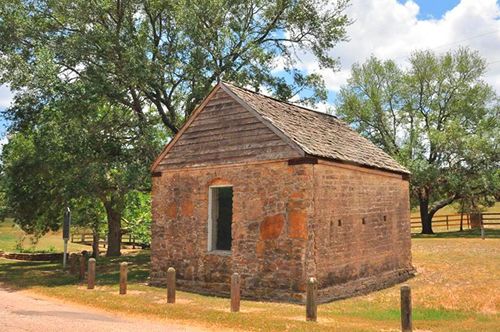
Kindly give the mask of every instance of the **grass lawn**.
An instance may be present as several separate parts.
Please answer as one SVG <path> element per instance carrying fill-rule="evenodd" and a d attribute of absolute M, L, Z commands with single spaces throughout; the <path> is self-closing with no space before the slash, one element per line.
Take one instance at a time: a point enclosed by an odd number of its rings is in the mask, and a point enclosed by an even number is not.
<path fill-rule="evenodd" d="M 59 264 L 12 261 L 0 259 L 0 282 L 13 290 L 28 289 L 37 293 L 103 309 L 180 323 L 216 329 L 267 331 L 312 331 L 398 331 L 400 327 L 399 308 L 399 285 L 364 296 L 339 301 L 318 306 L 318 323 L 305 322 L 305 308 L 299 305 L 246 301 L 242 301 L 240 314 L 229 313 L 229 299 L 177 292 L 177 304 L 166 305 L 166 289 L 146 286 L 149 269 L 149 251 L 138 251 L 134 254 L 114 259 L 100 258 L 97 264 L 97 286 L 95 290 L 86 290 L 85 285 L 79 285 L 75 277 L 65 274 Z M 454 238 L 416 238 L 412 239 L 413 251 L 413 262 L 418 272 L 417 276 L 408 282 L 412 286 L 414 329 L 428 331 L 500 331 L 500 238 L 483 239 L 458 237 Z M 122 261 L 129 261 L 129 293 L 124 296 L 118 295 L 118 264 Z"/>
<path fill-rule="evenodd" d="M 434 234 L 429 234 L 413 233 L 411 238 L 478 238 L 482 235 L 480 229 L 467 229 L 469 230 L 459 231 L 437 232 Z M 492 238 L 500 239 L 500 228 L 486 228 L 485 226 L 484 232 L 485 238 L 489 238 L 494 239 Z"/>
<path fill-rule="evenodd" d="M 30 242 L 30 236 L 25 234 L 21 229 L 10 221 L 8 220 L 2 222 L 0 220 L 0 251 L 14 252 L 19 250 L 18 243 L 21 243 L 24 250 L 35 251 L 46 251 L 63 252 L 63 241 L 61 232 L 50 232 L 45 235 L 34 245 Z M 74 243 L 68 242 L 68 250 L 70 251 L 79 252 L 83 250 L 89 250 L 90 246 L 87 246 Z"/>
<path fill-rule="evenodd" d="M 436 233 L 444 234 L 443 237 L 455 237 L 454 233 L 458 233 L 459 229 L 460 222 L 460 218 L 457 214 L 457 210 L 458 206 L 453 205 L 449 205 L 439 210 L 434 217 L 433 222 L 433 231 Z M 420 218 L 419 209 L 411 210 L 412 224 L 412 235 L 419 234 L 421 231 Z M 500 202 L 496 202 L 493 206 L 488 208 L 483 212 L 490 213 L 500 213 Z M 490 225 L 485 227 L 492 228 L 493 233 L 498 237 L 500 229 L 500 225 Z M 449 227 L 445 224 L 445 215 L 451 215 L 450 220 Z M 466 216 L 464 216 L 463 224 L 466 231 L 468 229 L 467 225 Z M 419 227 L 413 227 L 417 225 Z"/>
<path fill-rule="evenodd" d="M 445 207 L 439 210 L 436 214 L 437 215 L 455 214 L 458 213 L 457 210 L 458 206 L 456 206 L 452 204 L 452 205 L 445 206 Z M 493 206 L 488 208 L 485 212 L 494 213 L 500 212 L 500 202 L 496 202 Z M 420 216 L 418 208 L 416 209 L 411 211 L 411 217 L 418 217 Z"/>

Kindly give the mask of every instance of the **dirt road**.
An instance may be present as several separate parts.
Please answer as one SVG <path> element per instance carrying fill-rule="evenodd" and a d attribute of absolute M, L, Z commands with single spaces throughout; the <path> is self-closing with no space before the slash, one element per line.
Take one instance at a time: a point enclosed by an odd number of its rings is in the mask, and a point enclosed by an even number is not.
<path fill-rule="evenodd" d="M 136 318 L 126 318 L 86 307 L 58 302 L 54 300 L 39 297 L 30 293 L 15 291 L 10 291 L 0 288 L 0 331 L 4 332 L 31 331 L 43 332 L 64 331 L 76 332 L 107 331 L 133 332 L 150 331 L 202 331 L 201 329 L 176 325 L 172 325 Z"/>

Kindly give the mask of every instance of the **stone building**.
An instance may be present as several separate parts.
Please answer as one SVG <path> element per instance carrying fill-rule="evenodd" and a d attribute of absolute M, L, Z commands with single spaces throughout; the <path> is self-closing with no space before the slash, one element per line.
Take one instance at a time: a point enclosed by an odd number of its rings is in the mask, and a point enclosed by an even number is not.
<path fill-rule="evenodd" d="M 153 164 L 152 210 L 153 214 L 151 284 L 165 284 L 167 267 L 176 267 L 179 288 L 202 293 L 225 295 L 229 293 L 230 275 L 236 271 L 242 276 L 242 297 L 300 302 L 304 300 L 306 279 L 313 276 L 319 280 L 318 297 L 322 302 L 383 288 L 406 279 L 414 272 L 411 264 L 408 171 L 381 150 L 333 116 L 317 112 L 221 82 L 209 94 Z"/>

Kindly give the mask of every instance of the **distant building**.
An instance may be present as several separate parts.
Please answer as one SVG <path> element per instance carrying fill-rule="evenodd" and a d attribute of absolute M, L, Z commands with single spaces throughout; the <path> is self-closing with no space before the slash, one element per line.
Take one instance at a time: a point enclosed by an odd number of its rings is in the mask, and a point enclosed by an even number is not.
<path fill-rule="evenodd" d="M 231 274 L 237 271 L 242 277 L 242 297 L 301 302 L 304 298 L 307 277 L 316 277 L 319 283 L 318 294 L 321 302 L 379 289 L 407 279 L 413 271 L 411 264 L 408 171 L 381 150 L 333 116 L 317 112 L 221 82 L 210 93 L 152 165 L 153 177 L 152 273 L 151 284 L 165 284 L 167 267 L 176 267 L 179 288 L 209 294 L 228 294 Z"/>

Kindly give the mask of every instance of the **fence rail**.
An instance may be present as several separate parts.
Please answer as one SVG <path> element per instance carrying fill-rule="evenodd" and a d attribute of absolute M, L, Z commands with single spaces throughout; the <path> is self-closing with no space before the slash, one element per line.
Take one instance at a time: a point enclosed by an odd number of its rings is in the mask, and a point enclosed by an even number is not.
<path fill-rule="evenodd" d="M 93 234 L 91 233 L 78 233 L 74 234 L 71 234 L 71 242 L 74 243 L 78 243 L 82 244 L 91 245 L 93 242 Z M 122 235 L 121 244 L 124 245 L 131 245 L 134 250 L 137 247 L 141 247 L 141 244 L 136 241 L 135 237 L 131 234 L 124 234 Z M 99 240 L 99 245 L 101 245 L 105 247 L 107 246 L 107 237 L 104 238 Z"/>
<path fill-rule="evenodd" d="M 472 228 L 471 214 L 467 213 L 462 214 L 458 213 L 457 214 L 435 215 L 432 220 L 432 226 L 434 230 L 438 232 L 459 230 L 461 223 L 464 230 Z M 482 222 L 483 226 L 492 228 L 500 226 L 500 213 L 491 212 L 489 213 L 480 213 L 480 222 Z M 411 220 L 411 226 L 412 232 L 416 232 L 420 231 L 422 227 L 421 220 L 420 216 L 415 216 L 410 218 Z"/>

